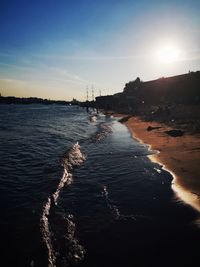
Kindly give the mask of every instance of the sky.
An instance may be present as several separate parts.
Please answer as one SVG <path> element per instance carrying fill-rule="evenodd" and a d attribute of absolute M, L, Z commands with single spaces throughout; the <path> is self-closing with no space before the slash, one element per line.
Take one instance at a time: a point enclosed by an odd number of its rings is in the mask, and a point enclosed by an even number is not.
<path fill-rule="evenodd" d="M 139 77 L 144 81 L 200 70 L 200 0 L 170 0 L 166 1 L 158 0 L 67 0 L 0 0 L 0 93 L 4 96 L 37 97 L 52 99 L 71 100 L 75 98 L 82 101 L 86 100 L 86 88 L 88 87 L 90 101 L 92 94 L 92 87 L 94 87 L 95 95 L 107 95 L 123 91 L 126 83 Z"/>

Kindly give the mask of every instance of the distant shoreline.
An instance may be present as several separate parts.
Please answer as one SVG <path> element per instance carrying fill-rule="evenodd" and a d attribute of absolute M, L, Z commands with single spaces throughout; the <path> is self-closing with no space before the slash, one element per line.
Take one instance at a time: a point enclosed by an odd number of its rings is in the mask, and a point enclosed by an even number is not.
<path fill-rule="evenodd" d="M 59 100 L 55 100 L 45 99 L 34 97 L 30 97 L 24 98 L 26 97 L 19 98 L 21 97 L 7 96 L 0 96 L 0 104 L 42 104 L 49 105 L 53 104 L 64 105 L 78 105 L 81 103 L 75 99 L 74 99 L 71 101 Z"/>

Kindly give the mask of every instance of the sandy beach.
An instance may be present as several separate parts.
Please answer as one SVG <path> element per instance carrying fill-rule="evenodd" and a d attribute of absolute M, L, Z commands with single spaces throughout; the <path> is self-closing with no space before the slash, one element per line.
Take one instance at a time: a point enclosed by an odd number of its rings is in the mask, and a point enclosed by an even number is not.
<path fill-rule="evenodd" d="M 184 136 L 172 137 L 165 132 L 173 129 L 164 124 L 156 122 L 149 122 L 141 120 L 139 117 L 131 117 L 124 123 L 129 129 L 132 135 L 132 137 L 138 139 L 142 143 L 148 144 L 150 149 L 158 151 L 158 154 L 149 157 L 151 160 L 162 164 L 165 169 L 169 171 L 173 175 L 174 179 L 172 184 L 172 188 L 179 199 L 181 199 L 187 204 L 188 204 L 198 211 L 200 211 L 200 142 L 200 135 L 196 134 L 193 135 L 185 133 L 182 135 Z M 150 126 L 151 127 L 149 131 L 146 129 Z"/>

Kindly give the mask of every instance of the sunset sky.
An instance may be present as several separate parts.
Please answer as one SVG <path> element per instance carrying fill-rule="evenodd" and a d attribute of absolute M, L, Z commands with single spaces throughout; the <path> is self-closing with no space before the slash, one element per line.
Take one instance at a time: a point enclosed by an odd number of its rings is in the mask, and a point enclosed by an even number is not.
<path fill-rule="evenodd" d="M 165 76 L 171 76 L 192 71 L 200 70 L 200 1 L 188 0 L 159 1 L 153 0 L 142 0 L 138 1 L 130 0 L 49 0 L 0 0 L 0 91 L 2 95 L 27 96 L 33 96 L 54 99 L 63 99 L 70 100 L 74 97 L 80 100 L 86 100 L 86 87 L 88 86 L 91 96 L 91 86 L 94 85 L 96 97 L 102 90 L 102 95 L 111 94 L 122 91 L 126 82 L 133 80 L 138 76 L 144 81 Z"/>

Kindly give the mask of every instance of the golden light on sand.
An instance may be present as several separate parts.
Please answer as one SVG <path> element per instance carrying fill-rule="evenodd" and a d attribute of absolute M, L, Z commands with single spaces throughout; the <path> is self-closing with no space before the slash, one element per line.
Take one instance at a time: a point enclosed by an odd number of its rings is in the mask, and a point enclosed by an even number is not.
<path fill-rule="evenodd" d="M 180 55 L 180 50 L 176 47 L 172 45 L 168 45 L 164 46 L 158 50 L 157 54 L 158 60 L 162 63 L 172 63 L 178 60 Z"/>
<path fill-rule="evenodd" d="M 200 212 L 200 200 L 198 194 L 191 192 L 186 188 L 185 188 L 176 182 L 176 179 L 174 179 L 172 186 L 173 191 L 176 193 L 177 198 L 181 200 L 185 203 L 191 206 L 196 210 L 199 212 Z"/>

